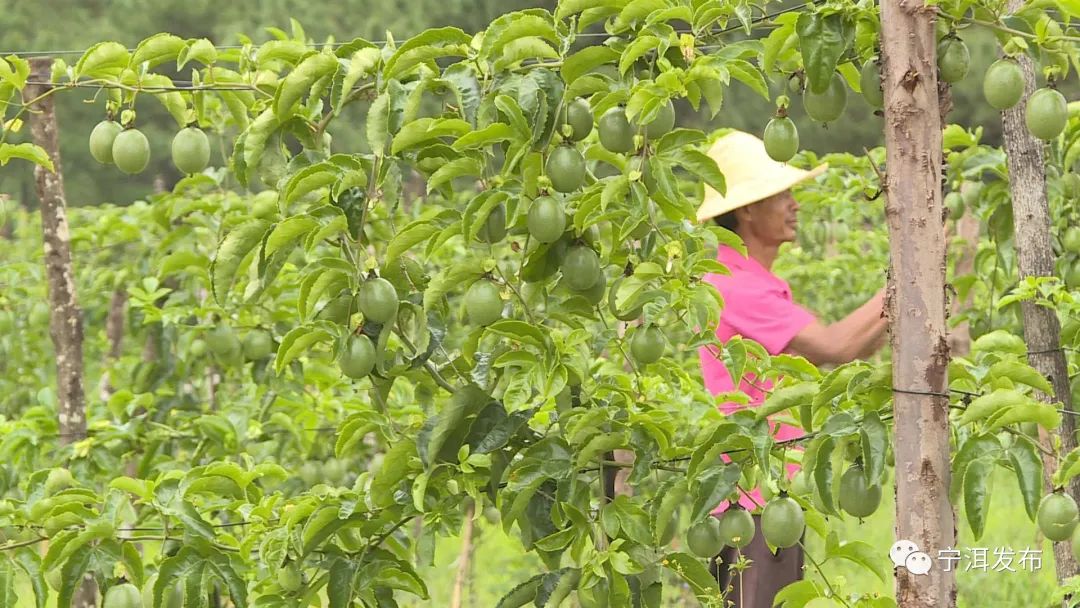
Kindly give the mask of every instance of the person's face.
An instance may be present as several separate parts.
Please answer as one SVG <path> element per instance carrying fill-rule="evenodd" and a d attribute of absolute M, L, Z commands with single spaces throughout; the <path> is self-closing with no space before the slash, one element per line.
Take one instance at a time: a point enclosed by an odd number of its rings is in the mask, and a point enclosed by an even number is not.
<path fill-rule="evenodd" d="M 743 208 L 743 212 L 739 217 L 739 227 L 744 228 L 756 239 L 764 244 L 777 245 L 795 240 L 797 227 L 799 205 L 792 195 L 790 189 Z"/>

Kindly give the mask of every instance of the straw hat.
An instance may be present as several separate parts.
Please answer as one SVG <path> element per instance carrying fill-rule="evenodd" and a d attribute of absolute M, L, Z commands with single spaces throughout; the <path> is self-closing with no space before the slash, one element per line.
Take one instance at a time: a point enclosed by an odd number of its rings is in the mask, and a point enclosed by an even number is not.
<path fill-rule="evenodd" d="M 707 154 L 717 163 L 726 180 L 726 194 L 722 195 L 706 184 L 704 198 L 697 212 L 697 221 L 704 221 L 787 190 L 801 181 L 813 178 L 825 171 L 829 165 L 824 163 L 808 171 L 771 159 L 766 152 L 763 141 L 749 133 L 733 130 L 715 141 Z"/>

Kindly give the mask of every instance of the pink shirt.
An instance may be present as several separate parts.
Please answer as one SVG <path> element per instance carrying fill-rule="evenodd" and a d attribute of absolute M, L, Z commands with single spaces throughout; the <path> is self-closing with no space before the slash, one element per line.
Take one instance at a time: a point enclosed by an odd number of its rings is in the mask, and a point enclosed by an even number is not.
<path fill-rule="evenodd" d="M 723 344 L 736 335 L 760 343 L 771 356 L 784 352 L 792 339 L 804 328 L 816 319 L 814 315 L 794 302 L 788 284 L 751 257 L 745 257 L 730 246 L 720 245 L 717 260 L 728 268 L 730 275 L 708 273 L 703 279 L 718 289 L 725 301 L 716 334 Z M 724 364 L 705 346 L 699 350 L 705 386 L 713 395 L 736 390 Z M 761 404 L 771 383 L 767 381 L 753 382 L 753 375 L 746 374 L 738 389 L 748 395 L 750 407 Z M 776 442 L 803 436 L 801 428 L 781 423 L 774 435 Z M 744 495 L 740 496 L 739 503 L 747 509 L 753 509 L 765 502 L 758 488 L 749 492 L 753 500 Z M 721 412 L 731 413 L 743 406 L 733 401 L 719 405 Z M 799 465 L 788 462 L 789 477 L 799 470 Z M 723 501 L 715 513 L 725 511 L 729 501 Z"/>

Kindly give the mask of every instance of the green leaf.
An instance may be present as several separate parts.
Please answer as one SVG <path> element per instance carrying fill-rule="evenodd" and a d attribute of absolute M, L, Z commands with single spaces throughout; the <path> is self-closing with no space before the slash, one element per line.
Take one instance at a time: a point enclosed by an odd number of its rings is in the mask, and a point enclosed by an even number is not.
<path fill-rule="evenodd" d="M 773 605 L 785 608 L 799 606 L 805 606 L 809 601 L 822 596 L 822 593 L 813 580 L 803 579 L 785 586 L 774 596 Z"/>
<path fill-rule="evenodd" d="M 318 81 L 334 74 L 340 67 L 336 57 L 328 52 L 311 54 L 301 61 L 281 82 L 275 96 L 273 110 L 279 121 L 284 121 L 293 115 L 301 99 L 312 91 L 313 85 Z"/>
<path fill-rule="evenodd" d="M 388 263 L 392 262 L 414 246 L 427 240 L 444 228 L 429 219 L 420 219 L 409 224 L 395 234 L 387 247 L 386 259 Z"/>
<path fill-rule="evenodd" d="M 459 435 L 463 438 L 461 425 L 469 415 L 476 412 L 490 401 L 491 397 L 478 387 L 471 384 L 458 389 L 438 415 L 426 447 L 427 460 L 424 465 L 430 470 L 442 450 L 447 447 L 447 442 L 452 436 Z M 447 448 L 456 452 L 460 445 L 451 445 Z"/>
<path fill-rule="evenodd" d="M 1017 437 L 1008 451 L 1009 460 L 1016 475 L 1027 514 L 1031 520 L 1035 521 L 1038 505 L 1041 498 L 1043 479 L 1043 464 L 1035 443 L 1024 437 Z"/>
<path fill-rule="evenodd" d="M 543 349 L 546 343 L 545 335 L 540 329 L 535 326 L 525 322 L 511 319 L 503 319 L 489 325 L 485 331 L 519 342 L 537 347 Z"/>
<path fill-rule="evenodd" d="M 1053 406 L 1049 404 L 1030 399 L 1026 401 L 1000 410 L 987 420 L 986 431 L 994 431 L 1009 425 L 1025 422 L 1035 422 L 1046 429 L 1057 429 L 1061 424 L 1062 414 Z"/>
<path fill-rule="evenodd" d="M 301 215 L 288 218 L 277 224 L 270 232 L 264 248 L 265 256 L 269 256 L 288 246 L 292 246 L 303 237 L 320 227 L 319 221 L 308 215 Z"/>
<path fill-rule="evenodd" d="M 517 585 L 501 598 L 495 608 L 521 608 L 535 599 L 539 586 L 545 574 L 538 574 L 524 582 Z"/>
<path fill-rule="evenodd" d="M 854 26 L 841 11 L 827 14 L 823 12 L 811 13 L 805 12 L 800 14 L 796 26 L 796 31 L 799 37 L 801 53 L 808 80 L 808 86 L 811 91 L 818 94 L 824 93 L 828 88 L 840 58 L 850 45 L 854 37 Z"/>
<path fill-rule="evenodd" d="M 1026 355 L 1027 351 L 1027 347 L 1022 338 L 1004 330 L 995 330 L 981 336 L 973 342 L 971 349 L 973 355 L 979 353 L 989 353 L 993 352 L 1004 353 L 1010 353 L 1022 356 Z"/>
<path fill-rule="evenodd" d="M 657 49 L 663 41 L 665 48 L 669 45 L 667 40 L 662 41 L 659 37 L 650 35 L 643 35 L 634 39 L 623 51 L 619 57 L 618 67 L 619 73 L 625 75 L 627 71 L 631 69 L 636 61 L 645 54 L 650 51 L 656 51 L 662 56 L 662 49 Z"/>
<path fill-rule="evenodd" d="M 21 158 L 27 160 L 45 168 L 51 172 L 55 171 L 54 166 L 46 151 L 40 146 L 30 143 L 9 144 L 11 143 L 0 143 L 0 166 L 4 166 L 13 158 Z"/>
<path fill-rule="evenodd" d="M 381 58 L 380 50 L 375 47 L 365 47 L 354 52 L 349 59 L 344 75 L 341 81 L 339 97 L 333 101 L 335 115 L 339 115 L 357 82 L 372 75 Z"/>
<path fill-rule="evenodd" d="M 1030 397 L 1012 389 L 997 389 L 991 393 L 978 397 L 968 404 L 963 413 L 957 420 L 957 424 L 961 426 L 985 419 L 1005 408 L 1032 401 Z"/>
<path fill-rule="evenodd" d="M 41 558 L 37 552 L 29 548 L 13 551 L 12 561 L 25 572 L 33 589 L 35 597 L 35 608 L 45 608 L 49 593 L 45 585 L 41 568 Z M 4 596 L 4 583 L 0 580 L 0 599 Z M 13 603 L 1 605 L 15 605 Z M 0 578 L 4 577 L 0 573 Z"/>
<path fill-rule="evenodd" d="M 467 55 L 472 38 L 459 28 L 451 27 L 429 29 L 403 43 L 385 63 L 383 74 L 384 81 L 398 77 L 419 64 L 430 62 L 437 58 L 452 56 L 463 56 Z"/>
<path fill-rule="evenodd" d="M 1002 448 L 997 439 L 990 435 L 971 435 L 960 447 L 953 459 L 951 468 L 953 473 L 950 488 L 950 496 L 954 505 L 961 500 L 961 495 L 965 490 L 965 478 L 967 470 L 971 463 L 979 460 L 993 463 L 997 461 Z M 973 480 L 973 484 L 979 480 Z M 978 489 L 973 486 L 972 490 Z"/>
<path fill-rule="evenodd" d="M 367 114 L 365 132 L 370 149 L 378 156 L 382 156 L 385 150 L 386 144 L 389 139 L 389 115 L 392 109 L 390 93 L 384 91 L 375 100 L 370 107 Z"/>
<path fill-rule="evenodd" d="M 833 500 L 833 479 L 832 454 L 836 445 L 836 440 L 831 436 L 825 436 L 821 440 L 814 455 L 815 455 L 813 471 L 814 481 L 827 513 L 836 513 Z"/>
<path fill-rule="evenodd" d="M 701 561 L 685 553 L 672 553 L 665 556 L 661 561 L 663 565 L 684 580 L 690 587 L 696 598 L 704 606 L 711 608 L 718 608 L 723 606 L 721 591 L 717 582 L 701 562 Z"/>
<path fill-rule="evenodd" d="M 587 11 L 595 11 L 599 12 L 605 16 L 617 14 L 630 0 L 562 0 L 557 6 L 554 14 L 555 20 L 562 20 L 573 15 Z"/>
<path fill-rule="evenodd" d="M 1027 385 L 1052 396 L 1054 391 L 1051 383 L 1036 370 L 1024 362 L 1013 360 L 1001 360 L 991 366 L 985 377 L 989 379 L 1008 378 L 1014 382 Z"/>
<path fill-rule="evenodd" d="M 342 167 L 333 162 L 325 161 L 304 168 L 291 176 L 283 189 L 283 199 L 287 205 L 320 188 L 329 186 L 340 180 L 343 172 Z"/>
<path fill-rule="evenodd" d="M 76 64 L 73 75 L 76 80 L 81 77 L 85 77 L 93 79 L 100 78 L 115 78 L 129 65 L 130 55 L 125 46 L 117 42 L 108 41 L 98 43 L 90 47 L 81 57 Z"/>
<path fill-rule="evenodd" d="M 476 148 L 480 148 L 497 142 L 511 140 L 514 135 L 510 126 L 505 123 L 497 122 L 489 125 L 481 129 L 467 133 L 454 142 L 451 147 L 458 152 Z"/>
<path fill-rule="evenodd" d="M 608 46 L 588 46 L 569 56 L 565 59 L 561 68 L 561 75 L 567 87 L 582 76 L 599 66 L 613 62 L 620 57 L 618 52 Z M 560 7 L 567 3 L 563 2 Z"/>
<path fill-rule="evenodd" d="M 411 438 L 406 438 L 393 444 L 385 455 L 381 467 L 375 474 L 370 487 L 370 492 L 374 505 L 379 508 L 386 508 L 394 505 L 394 491 L 410 470 L 409 461 L 417 455 L 415 440 Z"/>
<path fill-rule="evenodd" d="M 255 60 L 260 69 L 272 69 L 275 62 L 282 61 L 293 67 L 312 50 L 302 41 L 294 40 L 271 40 L 262 44 L 256 53 Z"/>
<path fill-rule="evenodd" d="M 217 49 L 211 41 L 205 38 L 189 40 L 186 47 L 180 50 L 177 59 L 177 70 L 182 69 L 189 61 L 195 61 L 208 67 L 217 61 Z"/>
<path fill-rule="evenodd" d="M 159 33 L 151 36 L 139 43 L 131 57 L 130 68 L 137 70 L 145 61 L 147 69 L 151 69 L 163 63 L 176 60 L 180 53 L 186 46 L 186 42 L 177 36 L 167 33 Z"/>
<path fill-rule="evenodd" d="M 682 164 L 685 169 L 698 176 L 707 184 L 721 194 L 726 192 L 725 180 L 715 161 L 704 153 L 698 150 L 680 150 L 675 156 Z"/>
<path fill-rule="evenodd" d="M 330 333 L 322 329 L 316 329 L 309 326 L 298 326 L 289 331 L 283 339 L 278 349 L 275 364 L 275 371 L 279 374 L 287 365 L 320 342 L 332 342 L 334 338 Z"/>
<path fill-rule="evenodd" d="M 402 151 L 407 150 L 441 137 L 460 136 L 472 131 L 472 126 L 464 120 L 453 118 L 434 118 L 424 117 L 413 121 L 403 126 L 399 133 L 394 136 L 391 146 L 391 154 L 397 154 Z"/>
<path fill-rule="evenodd" d="M 987 513 L 990 506 L 990 495 L 993 471 L 996 464 L 996 459 L 977 458 L 970 461 L 963 474 L 964 510 L 967 519 L 975 540 L 979 540 L 985 527 Z"/>
<path fill-rule="evenodd" d="M 468 176 L 478 176 L 482 174 L 484 166 L 482 161 L 473 157 L 462 157 L 449 162 L 443 165 L 428 178 L 427 185 L 427 193 L 429 194 L 441 186 L 458 178 Z"/>
<path fill-rule="evenodd" d="M 883 475 L 885 464 L 885 455 L 888 443 L 887 430 L 877 411 L 870 411 L 865 414 L 860 425 L 861 441 L 864 470 L 868 484 L 873 485 L 877 483 Z"/>
<path fill-rule="evenodd" d="M 741 82 L 766 100 L 772 100 L 765 77 L 761 70 L 746 60 L 738 59 L 734 59 L 727 62 L 725 66 L 730 73 L 731 77 Z"/>
<path fill-rule="evenodd" d="M 71 554 L 61 569 L 61 587 L 58 593 L 57 606 L 71 606 L 72 597 L 82 584 L 94 551 L 93 545 L 83 544 Z"/>
<path fill-rule="evenodd" d="M 0 57 L 0 80 L 9 84 L 15 91 L 21 91 L 25 86 L 30 73 L 30 68 L 29 63 L 25 58 L 14 56 L 10 56 L 6 59 Z"/>
<path fill-rule="evenodd" d="M 308 518 L 301 533 L 301 540 L 302 554 L 306 555 L 316 548 L 345 524 L 348 520 L 339 518 L 339 507 L 335 505 L 324 505 Z"/>
<path fill-rule="evenodd" d="M 803 382 L 798 384 L 786 386 L 773 391 L 761 406 L 757 408 L 756 416 L 758 420 L 763 420 L 772 415 L 813 400 L 819 389 L 818 382 Z"/>
<path fill-rule="evenodd" d="M 881 582 L 885 584 L 890 568 L 886 563 L 884 554 L 878 549 L 862 541 L 848 541 L 828 551 L 828 558 L 836 557 L 851 561 L 864 567 L 878 577 Z"/>
<path fill-rule="evenodd" d="M 581 447 L 576 456 L 576 463 L 579 468 L 587 466 L 599 455 L 612 450 L 625 447 L 629 444 L 629 436 L 624 432 L 617 433 L 603 433 L 595 435 L 584 445 Z"/>
<path fill-rule="evenodd" d="M 328 608 L 350 608 L 354 596 L 355 564 L 343 559 L 338 559 L 333 562 L 329 569 L 327 588 Z"/>
<path fill-rule="evenodd" d="M 211 264 L 210 271 L 214 296 L 219 303 L 223 303 L 226 295 L 232 285 L 236 275 L 241 269 L 241 263 L 262 240 L 270 224 L 263 220 L 253 220 L 240 225 L 233 229 L 222 241 Z"/>
<path fill-rule="evenodd" d="M 14 566 L 10 560 L 5 557 L 0 563 L 0 605 L 13 607 L 17 605 L 18 598 L 16 594 L 16 582 L 15 578 L 16 572 Z"/>

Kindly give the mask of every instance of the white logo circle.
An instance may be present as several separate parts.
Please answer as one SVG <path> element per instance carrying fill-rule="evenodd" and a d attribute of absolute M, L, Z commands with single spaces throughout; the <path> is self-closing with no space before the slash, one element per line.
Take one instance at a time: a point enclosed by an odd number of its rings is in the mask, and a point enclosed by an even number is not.
<path fill-rule="evenodd" d="M 912 554 L 919 551 L 918 545 L 908 540 L 897 540 L 892 546 L 889 553 L 894 566 L 898 567 L 906 565 L 907 558 Z"/>
<path fill-rule="evenodd" d="M 920 551 L 916 551 L 908 556 L 904 564 L 910 573 L 917 575 L 924 575 L 928 573 L 933 565 L 929 555 Z"/>

